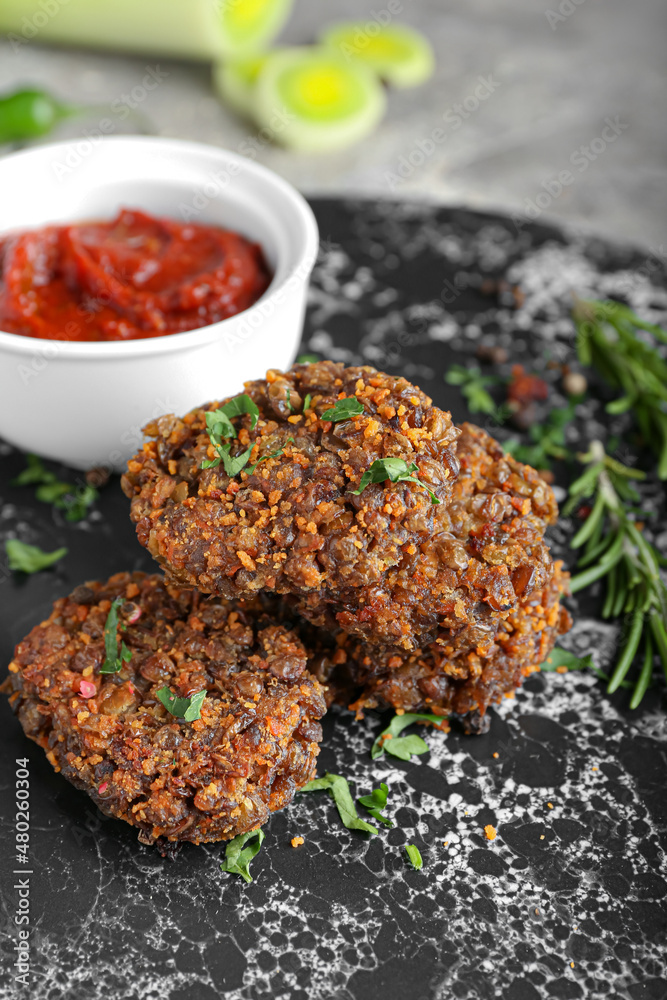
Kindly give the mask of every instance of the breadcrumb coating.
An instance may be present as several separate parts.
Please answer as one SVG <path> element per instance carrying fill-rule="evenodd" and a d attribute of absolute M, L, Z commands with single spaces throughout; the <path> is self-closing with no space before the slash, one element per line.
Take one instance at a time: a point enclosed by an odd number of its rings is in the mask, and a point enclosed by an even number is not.
<path fill-rule="evenodd" d="M 225 840 L 261 826 L 272 811 L 283 808 L 314 775 L 325 706 L 322 688 L 306 669 L 307 655 L 298 637 L 260 611 L 201 596 L 198 592 L 167 585 L 161 576 L 119 573 L 105 583 L 89 583 L 55 602 L 52 614 L 18 644 L 5 689 L 25 733 L 43 748 L 56 771 L 89 794 L 101 811 L 138 827 L 140 841 L 166 848 L 173 841 L 203 842 Z M 99 673 L 105 659 L 104 629 L 112 601 L 121 596 L 119 635 L 132 655 L 116 674 Z M 190 723 L 169 713 L 155 693 L 165 686 L 182 698 L 206 690 L 200 718 Z"/>

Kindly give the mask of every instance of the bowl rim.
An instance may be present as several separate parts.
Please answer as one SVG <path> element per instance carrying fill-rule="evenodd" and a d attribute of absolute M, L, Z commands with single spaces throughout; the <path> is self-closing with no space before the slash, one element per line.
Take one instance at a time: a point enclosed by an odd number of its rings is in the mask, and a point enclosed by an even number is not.
<path fill-rule="evenodd" d="M 98 149 L 107 146 L 154 146 L 177 155 L 186 153 L 217 157 L 227 165 L 234 164 L 264 184 L 274 195 L 278 195 L 300 221 L 304 232 L 303 243 L 296 255 L 295 264 L 277 284 L 274 278 L 266 291 L 252 306 L 219 322 L 179 333 L 125 341 L 87 341 L 79 342 L 31 337 L 0 330 L 0 348 L 21 355 L 33 355 L 39 351 L 74 360 L 115 359 L 173 352 L 198 348 L 224 333 L 225 327 L 247 320 L 253 326 L 253 318 L 262 314 L 266 310 L 273 311 L 297 273 L 303 271 L 303 279 L 307 281 L 316 259 L 319 245 L 319 230 L 312 209 L 301 193 L 291 184 L 271 169 L 230 150 L 205 143 L 154 136 L 105 136 L 100 140 Z M 63 156 L 81 140 L 69 140 L 58 143 L 48 143 L 10 154 L 0 160 L 0 182 L 5 164 L 50 153 Z"/>

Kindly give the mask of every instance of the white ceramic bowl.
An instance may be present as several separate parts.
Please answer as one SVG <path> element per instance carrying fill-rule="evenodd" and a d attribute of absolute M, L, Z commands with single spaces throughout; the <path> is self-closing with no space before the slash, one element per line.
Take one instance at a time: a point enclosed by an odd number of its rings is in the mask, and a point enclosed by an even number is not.
<path fill-rule="evenodd" d="M 0 159 L 0 234 L 48 224 L 111 218 L 122 206 L 160 215 L 233 229 L 261 244 L 273 276 L 269 289 L 250 309 L 216 324 L 183 333 L 137 341 L 82 343 L 40 340 L 0 331 L 0 436 L 19 447 L 83 470 L 99 464 L 121 470 L 143 441 L 142 425 L 162 413 L 182 414 L 199 404 L 241 391 L 244 380 L 262 376 L 267 368 L 290 366 L 300 339 L 308 282 L 318 249 L 318 231 L 312 211 L 296 190 L 272 172 L 239 155 L 204 145 L 158 138 L 119 137 L 46 145 Z"/>

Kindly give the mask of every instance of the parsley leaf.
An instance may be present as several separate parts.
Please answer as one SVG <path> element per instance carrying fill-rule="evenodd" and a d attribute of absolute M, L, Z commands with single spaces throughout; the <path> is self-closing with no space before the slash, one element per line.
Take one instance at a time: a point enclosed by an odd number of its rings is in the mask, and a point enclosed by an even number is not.
<path fill-rule="evenodd" d="M 322 790 L 328 791 L 333 798 L 344 826 L 350 829 L 356 829 L 361 831 L 376 834 L 380 831 L 376 827 L 359 818 L 349 787 L 347 780 L 340 776 L 327 773 L 322 778 L 314 779 L 302 788 L 301 792 L 310 792 Z"/>
<path fill-rule="evenodd" d="M 311 406 L 312 398 L 312 394 L 308 393 L 305 398 L 303 404 L 303 412 L 305 413 L 307 409 Z"/>
<path fill-rule="evenodd" d="M 364 408 L 362 403 L 354 397 L 348 397 L 346 398 L 337 400 L 333 408 L 329 408 L 322 413 L 321 419 L 325 421 L 331 421 L 334 423 L 351 419 L 351 418 L 364 412 Z"/>
<path fill-rule="evenodd" d="M 253 445 L 240 455 L 234 457 L 230 457 L 231 443 L 222 444 L 222 438 L 233 439 L 237 437 L 236 430 L 230 418 L 244 413 L 251 415 L 251 430 L 256 426 L 259 415 L 259 409 L 252 399 L 245 393 L 234 398 L 216 410 L 207 411 L 205 421 L 210 442 L 217 450 L 218 454 L 214 459 L 202 461 L 201 469 L 216 468 L 222 463 L 226 474 L 232 477 L 238 474 L 245 466 L 249 460 Z"/>
<path fill-rule="evenodd" d="M 514 438 L 503 442 L 503 448 L 517 460 L 539 469 L 550 469 L 550 459 L 565 460 L 571 456 L 566 446 L 565 426 L 574 419 L 577 399 L 572 399 L 565 408 L 552 410 L 544 421 L 530 425 L 529 434 L 532 444 L 524 444 Z"/>
<path fill-rule="evenodd" d="M 321 359 L 319 355 L 315 353 L 305 353 L 299 355 L 296 359 L 296 363 L 301 364 L 306 364 L 319 362 Z"/>
<path fill-rule="evenodd" d="M 405 848 L 408 858 L 412 866 L 416 870 L 421 870 L 423 866 L 423 860 L 420 852 L 415 844 L 407 844 Z"/>
<path fill-rule="evenodd" d="M 388 480 L 392 482 L 407 481 L 421 486 L 428 492 L 432 505 L 439 505 L 440 501 L 428 486 L 420 481 L 414 474 L 418 470 L 418 466 L 413 462 L 409 467 L 404 460 L 396 458 L 376 459 L 369 468 L 362 475 L 358 489 L 347 491 L 358 496 L 370 483 L 382 483 Z"/>
<path fill-rule="evenodd" d="M 444 717 L 431 714 L 411 713 L 405 713 L 401 715 L 395 715 L 388 727 L 382 731 L 373 744 L 371 751 L 371 758 L 376 759 L 386 752 L 402 760 L 409 760 L 412 755 L 420 755 L 428 751 L 428 746 L 422 738 L 417 736 L 399 737 L 400 733 L 407 727 L 416 722 L 426 722 L 431 723 L 437 728 L 441 729 Z"/>
<path fill-rule="evenodd" d="M 236 438 L 236 430 L 223 408 L 216 410 L 207 411 L 205 418 L 206 425 L 210 440 L 215 445 L 220 444 L 222 438 Z"/>
<path fill-rule="evenodd" d="M 117 596 L 112 603 L 106 621 L 104 631 L 105 659 L 99 673 L 107 674 L 116 673 L 120 671 L 124 663 L 129 662 L 132 654 L 122 640 L 119 653 L 117 636 L 118 622 L 118 610 L 124 602 L 123 598 Z"/>
<path fill-rule="evenodd" d="M 26 454 L 27 466 L 10 484 L 18 486 L 35 485 L 51 483 L 55 482 L 57 478 L 54 473 L 47 470 L 38 456 L 34 454 Z"/>
<path fill-rule="evenodd" d="M 500 381 L 497 377 L 482 375 L 481 370 L 476 366 L 466 367 L 459 365 L 452 365 L 443 378 L 448 384 L 460 386 L 463 395 L 467 402 L 468 408 L 472 413 L 481 412 L 492 416 L 496 411 L 496 404 L 488 392 L 486 386 L 496 384 Z"/>
<path fill-rule="evenodd" d="M 182 718 L 187 722 L 191 722 L 201 718 L 201 708 L 206 697 L 207 691 L 203 689 L 188 697 L 181 697 L 174 695 L 168 687 L 164 686 L 156 691 L 156 696 L 158 699 L 171 714 L 178 718 Z"/>
<path fill-rule="evenodd" d="M 249 414 L 251 417 L 251 430 L 255 428 L 259 417 L 259 409 L 253 400 L 246 394 L 241 394 L 233 398 L 221 407 L 216 412 L 223 412 L 226 416 L 230 418 L 244 414 Z"/>
<path fill-rule="evenodd" d="M 19 571 L 31 574 L 49 567 L 63 557 L 68 552 L 67 548 L 60 548 L 48 554 L 36 546 L 32 546 L 17 539 L 8 539 L 5 543 L 5 548 L 8 558 L 9 568 L 14 571 Z"/>
<path fill-rule="evenodd" d="M 379 822 L 388 827 L 393 827 L 393 822 L 382 814 L 381 810 L 386 807 L 388 792 L 388 786 L 383 781 L 378 789 L 374 789 L 370 795 L 362 796 L 357 799 L 358 803 L 365 808 L 374 819 Z"/>
<path fill-rule="evenodd" d="M 240 834 L 227 843 L 225 854 L 226 859 L 220 866 L 221 870 L 230 873 L 240 875 L 248 883 L 253 881 L 252 877 L 249 872 L 249 864 L 258 853 L 265 838 L 264 830 L 259 829 Z"/>
<path fill-rule="evenodd" d="M 70 483 L 59 481 L 54 473 L 45 469 L 40 459 L 36 455 L 28 454 L 27 459 L 28 465 L 11 484 L 20 486 L 29 485 L 36 485 L 35 497 L 41 502 L 52 504 L 58 509 L 64 510 L 66 520 L 74 522 L 82 520 L 86 516 L 88 509 L 97 498 L 99 494 L 95 488 L 89 485 L 77 486 Z"/>
<path fill-rule="evenodd" d="M 69 488 L 67 492 L 60 498 L 54 501 L 54 506 L 65 511 L 65 519 L 72 522 L 77 522 L 81 520 L 86 516 L 88 508 L 98 497 L 98 491 L 89 484 L 79 489 Z"/>
<path fill-rule="evenodd" d="M 567 650 L 555 646 L 545 661 L 541 664 L 539 668 L 541 672 L 563 672 L 563 667 L 568 671 L 586 670 L 590 669 L 601 679 L 605 681 L 609 680 L 608 674 L 594 666 L 592 655 L 588 654 L 581 658 Z"/>
<path fill-rule="evenodd" d="M 252 474 L 260 463 L 269 459 L 281 456 L 284 452 L 285 445 L 288 443 L 295 443 L 295 439 L 292 437 L 286 438 L 285 444 L 272 453 L 262 456 L 246 470 L 248 474 Z"/>
<path fill-rule="evenodd" d="M 287 387 L 286 394 L 286 403 L 290 413 L 294 413 L 294 407 L 291 402 L 291 389 Z"/>

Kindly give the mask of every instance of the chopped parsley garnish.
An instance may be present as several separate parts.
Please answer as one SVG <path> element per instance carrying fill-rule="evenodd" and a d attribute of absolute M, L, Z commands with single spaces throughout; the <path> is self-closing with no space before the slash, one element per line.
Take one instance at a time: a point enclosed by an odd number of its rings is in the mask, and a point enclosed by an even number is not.
<path fill-rule="evenodd" d="M 297 356 L 296 363 L 301 364 L 306 364 L 319 362 L 321 358 L 318 354 L 314 353 L 304 353 Z"/>
<path fill-rule="evenodd" d="M 230 873 L 239 875 L 248 883 L 253 881 L 252 877 L 249 872 L 249 864 L 258 853 L 265 838 L 264 830 L 258 829 L 241 834 L 231 840 L 226 846 L 225 856 L 226 860 L 220 865 L 221 870 Z"/>
<path fill-rule="evenodd" d="M 56 478 L 55 474 L 45 469 L 40 458 L 34 454 L 26 454 L 27 465 L 17 477 L 12 480 L 11 484 L 16 486 L 37 485 L 45 483 L 55 482 Z"/>
<path fill-rule="evenodd" d="M 55 474 L 44 467 L 41 459 L 32 454 L 27 454 L 27 467 L 12 481 L 13 485 L 22 486 L 31 485 L 36 486 L 35 496 L 41 502 L 48 503 L 65 512 L 65 519 L 72 522 L 80 521 L 86 516 L 88 509 L 98 497 L 98 490 L 87 484 L 80 486 L 58 480 Z"/>
<path fill-rule="evenodd" d="M 334 406 L 324 411 L 321 416 L 322 421 L 330 421 L 334 423 L 348 420 L 364 412 L 364 408 L 362 403 L 354 397 L 349 397 L 337 400 Z"/>
<path fill-rule="evenodd" d="M 172 715 L 178 718 L 182 718 L 187 722 L 192 722 L 201 718 L 201 709 L 207 693 L 205 688 L 188 697 L 180 697 L 173 694 L 169 688 L 166 686 L 156 690 L 156 697 Z"/>
<path fill-rule="evenodd" d="M 476 366 L 467 367 L 455 364 L 450 367 L 443 378 L 448 384 L 459 386 L 471 413 L 480 412 L 492 416 L 497 410 L 497 405 L 485 387 L 496 384 L 501 380 L 496 377 L 482 374 L 481 370 Z"/>
<path fill-rule="evenodd" d="M 281 456 L 284 452 L 284 445 L 275 451 L 261 457 L 246 470 L 248 474 L 252 474 L 260 463 L 269 459 Z M 295 439 L 292 437 L 286 438 L 285 444 L 290 443 L 294 443 Z"/>
<path fill-rule="evenodd" d="M 371 751 L 371 758 L 376 759 L 383 755 L 384 751 L 402 760 L 409 760 L 412 755 L 421 755 L 428 751 L 428 746 L 422 738 L 416 735 L 410 735 L 403 738 L 399 735 L 405 728 L 417 722 L 425 722 L 433 724 L 437 728 L 441 728 L 445 718 L 433 714 L 405 713 L 401 715 L 395 715 L 388 727 L 382 731 L 373 744 Z"/>
<path fill-rule="evenodd" d="M 552 410 L 543 422 L 532 424 L 528 432 L 533 444 L 524 444 L 515 439 L 506 440 L 502 445 L 505 450 L 519 461 L 530 465 L 538 469 L 550 469 L 551 459 L 564 460 L 571 457 L 566 445 L 565 428 L 575 417 L 575 407 L 578 400 L 574 398 L 565 408 Z"/>
<path fill-rule="evenodd" d="M 123 664 L 130 661 L 132 654 L 123 641 L 121 641 L 119 652 L 117 635 L 118 625 L 118 610 L 124 602 L 123 598 L 117 596 L 112 603 L 108 613 L 104 629 L 105 659 L 99 673 L 110 674 L 119 672 L 122 668 Z"/>
<path fill-rule="evenodd" d="M 554 647 L 545 662 L 540 665 L 540 671 L 545 672 L 595 669 L 592 656 L 593 655 L 589 654 L 582 658 L 578 657 L 573 653 L 559 647 Z"/>
<path fill-rule="evenodd" d="M 416 870 L 421 870 L 423 866 L 423 860 L 420 852 L 415 844 L 407 844 L 405 847 L 406 853 L 412 866 Z"/>
<path fill-rule="evenodd" d="M 328 791 L 334 800 L 341 819 L 345 827 L 375 834 L 379 832 L 376 827 L 359 818 L 349 787 L 347 780 L 340 776 L 327 773 L 321 778 L 314 779 L 302 788 L 301 792 L 311 792 L 323 790 Z"/>
<path fill-rule="evenodd" d="M 251 415 L 251 430 L 255 428 L 259 417 L 259 409 L 253 400 L 246 394 L 241 394 L 232 399 L 214 412 L 223 413 L 230 418 L 246 414 Z"/>
<path fill-rule="evenodd" d="M 312 394 L 308 393 L 305 398 L 303 404 L 303 412 L 305 413 L 306 410 L 311 406 L 312 398 Z"/>
<path fill-rule="evenodd" d="M 8 558 L 9 570 L 23 572 L 29 574 L 35 573 L 52 565 L 63 557 L 68 552 L 67 548 L 60 548 L 50 553 L 43 552 L 39 547 L 30 545 L 17 539 L 10 539 L 5 541 L 5 548 Z"/>
<path fill-rule="evenodd" d="M 382 483 L 388 480 L 392 482 L 406 481 L 422 486 L 428 493 L 432 504 L 437 505 L 441 502 L 427 485 L 421 482 L 413 473 L 420 471 L 414 462 L 409 467 L 404 460 L 396 458 L 376 459 L 366 472 L 362 475 L 358 489 L 347 491 L 358 496 L 370 483 Z"/>
<path fill-rule="evenodd" d="M 294 413 L 294 407 L 291 402 L 291 389 L 287 387 L 286 394 L 286 403 L 290 413 Z"/>
<path fill-rule="evenodd" d="M 217 444 L 218 456 L 212 460 L 206 460 L 202 462 L 202 469 L 212 468 L 216 467 L 222 463 L 225 473 L 231 477 L 235 476 L 245 467 L 249 460 L 253 445 L 237 456 L 231 456 L 231 443 Z"/>
<path fill-rule="evenodd" d="M 379 788 L 373 790 L 370 795 L 362 796 L 357 799 L 358 803 L 365 808 L 374 819 L 379 822 L 388 827 L 393 827 L 393 822 L 387 817 L 382 814 L 381 810 L 386 808 L 388 793 L 388 787 L 386 783 L 382 782 Z"/>
<path fill-rule="evenodd" d="M 236 429 L 230 420 L 233 417 L 248 413 L 251 417 L 251 431 L 256 426 L 259 416 L 259 409 L 252 399 L 246 394 L 241 394 L 215 410 L 207 411 L 205 419 L 210 442 L 217 451 L 217 455 L 214 459 L 202 461 L 201 469 L 216 468 L 222 463 L 225 473 L 231 477 L 236 476 L 248 463 L 253 445 L 239 456 L 231 456 L 231 442 L 223 443 L 223 439 L 237 439 Z"/>

